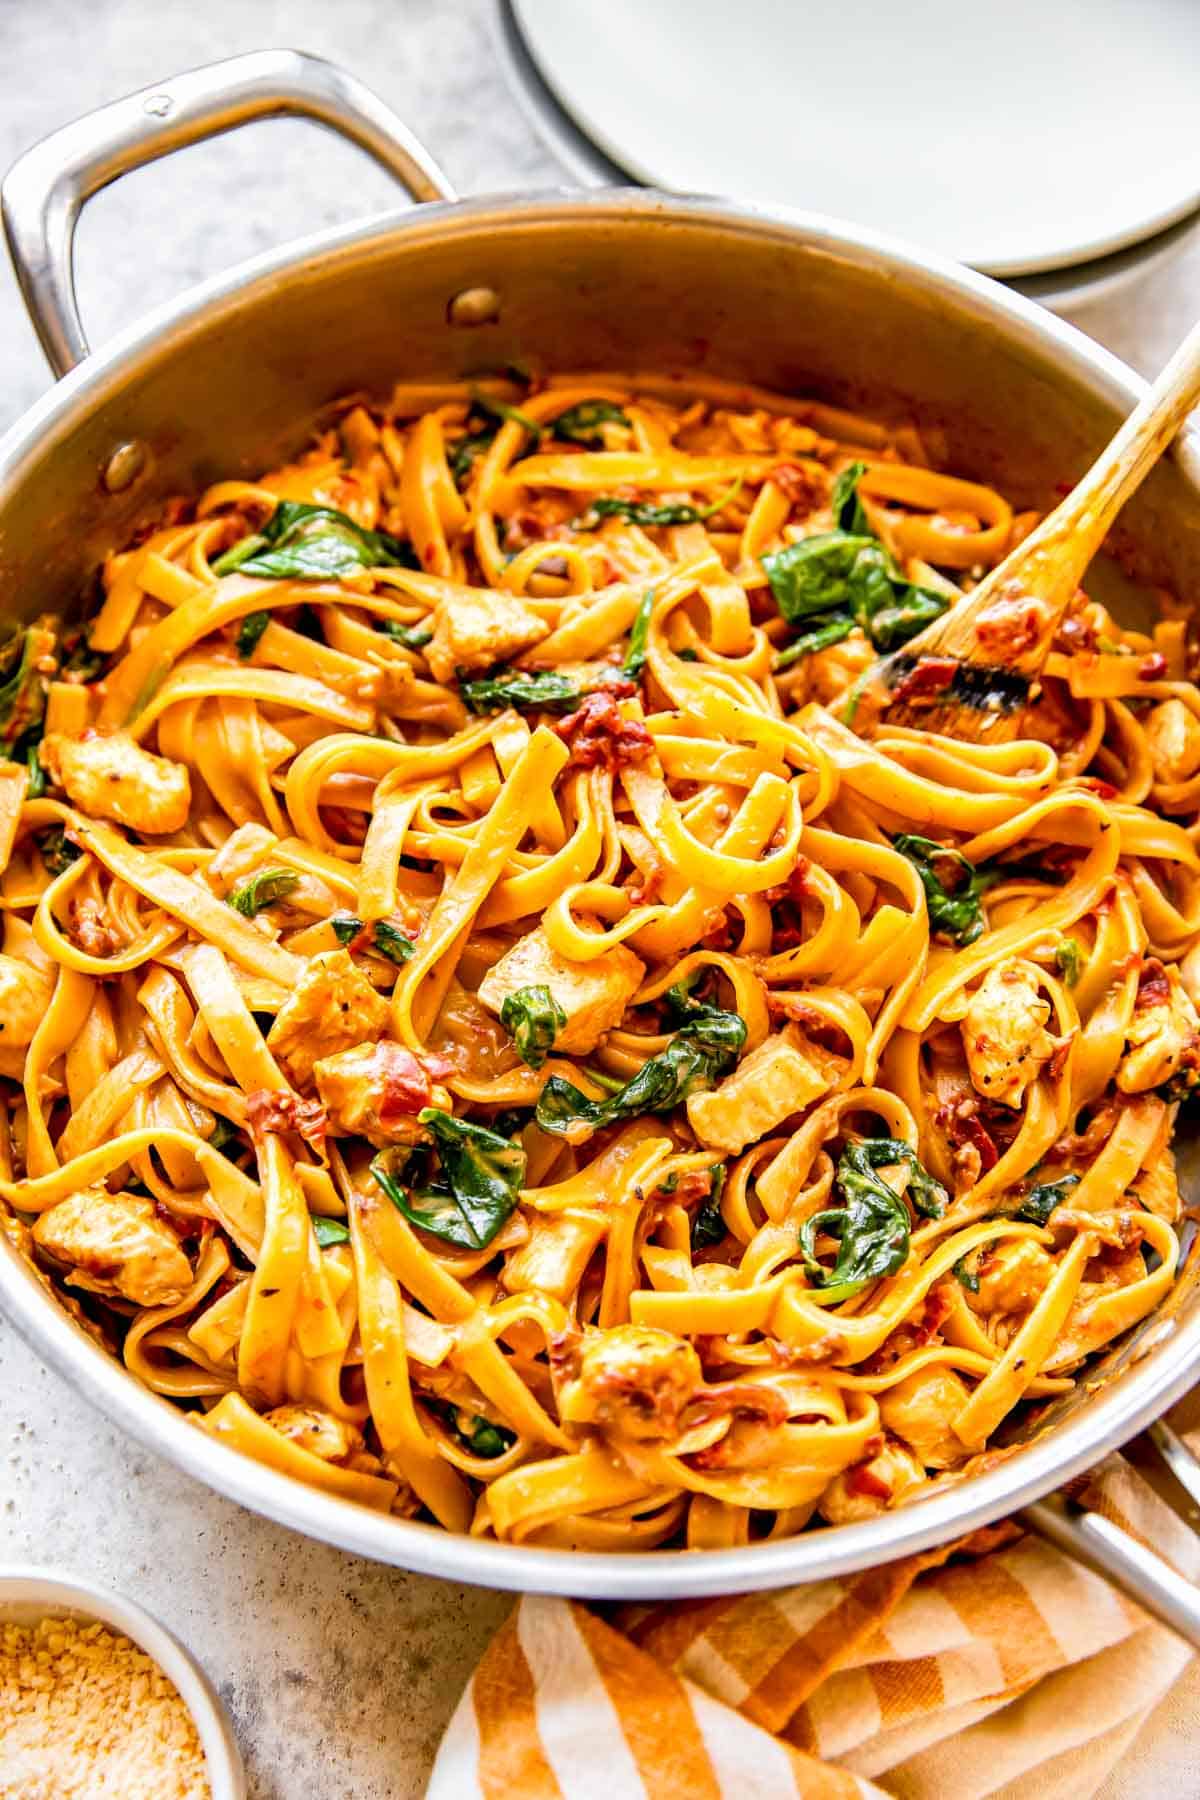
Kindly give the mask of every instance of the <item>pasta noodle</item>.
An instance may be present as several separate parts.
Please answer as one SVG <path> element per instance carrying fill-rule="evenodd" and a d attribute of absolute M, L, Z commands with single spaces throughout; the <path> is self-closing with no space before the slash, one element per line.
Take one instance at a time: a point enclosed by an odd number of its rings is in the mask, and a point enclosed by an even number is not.
<path fill-rule="evenodd" d="M 243 1453 L 351 1502 L 509 1541 L 604 1550 L 735 1545 L 871 1515 L 971 1473 L 1036 1403 L 1072 1392 L 1092 1357 L 1159 1304 L 1179 1261 L 1174 1116 L 1200 1075 L 1200 698 L 1178 620 L 1130 632 L 1082 594 L 1064 624 L 1016 743 L 967 743 L 857 718 L 859 677 L 1000 560 L 1033 519 L 991 488 L 923 466 L 917 431 L 721 383 L 585 374 L 399 390 L 382 406 L 351 401 L 290 466 L 179 501 L 104 566 L 100 609 L 83 629 L 42 618 L 14 639 L 0 683 L 0 1187 L 12 1239 L 134 1376 Z"/>

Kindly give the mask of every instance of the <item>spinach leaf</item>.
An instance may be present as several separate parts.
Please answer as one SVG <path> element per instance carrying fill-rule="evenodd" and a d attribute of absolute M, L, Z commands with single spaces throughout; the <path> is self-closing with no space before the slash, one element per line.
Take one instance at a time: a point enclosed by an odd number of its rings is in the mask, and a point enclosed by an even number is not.
<path fill-rule="evenodd" d="M 1067 986 L 1073 988 L 1078 982 L 1081 973 L 1082 953 L 1078 940 L 1071 936 L 1062 940 L 1055 948 L 1054 960 Z"/>
<path fill-rule="evenodd" d="M 952 1265 L 952 1271 L 962 1287 L 969 1292 L 977 1294 L 980 1292 L 980 1277 L 978 1271 L 968 1266 L 968 1257 L 972 1253 L 969 1252 Z"/>
<path fill-rule="evenodd" d="M 942 932 L 960 945 L 969 945 L 980 936 L 985 926 L 979 898 L 991 886 L 1004 877 L 1000 870 L 978 868 L 957 850 L 916 834 L 901 833 L 894 837 L 893 844 L 916 868 L 925 891 L 931 930 Z M 937 865 L 957 880 L 949 888 L 937 871 Z"/>
<path fill-rule="evenodd" d="M 836 624 L 847 628 L 810 646 L 815 649 L 837 641 L 855 624 L 863 630 L 877 651 L 886 652 L 905 642 L 948 608 L 946 597 L 907 581 L 886 549 L 872 533 L 856 487 L 866 465 L 855 463 L 846 468 L 835 482 L 832 501 L 838 529 L 808 537 L 760 558 L 780 614 L 792 625 L 813 619 L 815 630 L 831 631 Z M 806 653 L 796 645 L 795 656 Z M 796 659 L 785 650 L 788 662 Z"/>
<path fill-rule="evenodd" d="M 450 1405 L 446 1410 L 447 1422 L 462 1444 L 476 1456 L 488 1458 L 497 1457 L 509 1449 L 516 1440 L 516 1434 L 507 1428 L 493 1423 L 480 1415 L 471 1413 Z"/>
<path fill-rule="evenodd" d="M 834 482 L 831 499 L 831 505 L 836 527 L 845 533 L 862 536 L 874 535 L 866 512 L 858 493 L 858 483 L 867 470 L 867 465 L 860 461 L 854 461 L 841 471 Z"/>
<path fill-rule="evenodd" d="M 252 918 L 260 911 L 287 897 L 299 886 L 300 876 L 289 868 L 260 871 L 226 895 L 226 903 L 245 918 Z"/>
<path fill-rule="evenodd" d="M 630 427 L 630 420 L 620 407 L 604 400 L 592 400 L 578 403 L 557 416 L 551 423 L 552 434 L 557 438 L 593 447 L 603 444 L 603 435 L 597 428 L 604 423 L 614 423 L 626 427 Z"/>
<path fill-rule="evenodd" d="M 471 1250 L 484 1249 L 504 1226 L 516 1206 L 527 1163 L 522 1147 L 483 1127 L 455 1118 L 437 1108 L 424 1108 L 417 1117 L 433 1133 L 440 1164 L 440 1176 L 421 1192 L 403 1186 L 397 1178 L 394 1151 L 383 1151 L 370 1163 L 371 1173 L 382 1190 L 409 1222 L 452 1244 Z"/>
<path fill-rule="evenodd" d="M 696 1250 L 722 1241 L 727 1234 L 728 1229 L 723 1216 L 720 1203 L 727 1172 L 725 1164 L 718 1164 L 713 1166 L 710 1172 L 711 1185 L 710 1192 L 692 1222 L 690 1237 L 692 1250 Z"/>
<path fill-rule="evenodd" d="M 547 986 L 538 984 L 521 988 L 505 996 L 500 1009 L 500 1023 L 509 1033 L 522 1060 L 533 1069 L 541 1069 L 554 1045 L 558 1033 L 566 1024 L 566 1015 Z"/>
<path fill-rule="evenodd" d="M 0 685 L 0 743 L 7 748 L 15 745 L 28 733 L 37 731 L 43 719 L 49 678 L 39 666 L 43 659 L 55 653 L 54 632 L 40 625 L 31 625 L 11 638 L 0 654 L 0 671 L 6 674 Z"/>
<path fill-rule="evenodd" d="M 779 672 L 807 655 L 827 648 L 845 639 L 855 627 L 855 620 L 850 614 L 835 614 L 825 623 L 795 639 L 774 659 L 773 670 Z"/>
<path fill-rule="evenodd" d="M 25 756 L 28 772 L 26 795 L 31 800 L 42 797 L 46 793 L 47 783 L 45 772 L 41 764 L 37 743 L 32 743 L 27 747 Z"/>
<path fill-rule="evenodd" d="M 660 528 L 674 525 L 702 522 L 722 511 L 736 495 L 741 485 L 740 476 L 719 498 L 707 507 L 698 507 L 690 502 L 652 502 L 630 501 L 615 497 L 600 497 L 592 501 L 587 511 L 571 522 L 577 527 L 591 530 L 595 523 L 607 517 L 620 517 L 627 522 L 650 528 Z"/>
<path fill-rule="evenodd" d="M 415 953 L 415 944 L 388 921 L 376 920 L 371 928 L 371 941 L 369 946 L 358 946 L 372 949 L 397 965 L 407 962 Z M 337 913 L 330 921 L 339 943 L 348 948 L 368 929 L 362 919 L 347 913 Z"/>
<path fill-rule="evenodd" d="M 558 673 L 550 671 L 529 674 L 509 669 L 501 669 L 486 677 L 459 680 L 459 690 L 469 710 L 477 714 L 499 711 L 509 706 L 521 710 L 571 711 L 578 707 L 584 693 L 577 683 Z"/>
<path fill-rule="evenodd" d="M 489 449 L 496 436 L 496 429 L 489 429 L 477 432 L 468 433 L 459 439 L 448 454 L 448 465 L 456 485 L 460 485 L 469 476 L 476 460 Z"/>
<path fill-rule="evenodd" d="M 648 1113 L 667 1113 L 693 1093 L 711 1087 L 730 1069 L 746 1039 L 746 1024 L 737 1014 L 707 1008 L 701 1017 L 687 1019 L 664 1051 L 648 1059 L 636 1075 L 612 1094 L 598 1101 L 588 1099 L 577 1086 L 558 1076 L 548 1078 L 537 1103 L 535 1117 L 540 1128 L 552 1134 L 576 1136 L 583 1130 L 588 1136 L 601 1127 Z"/>
<path fill-rule="evenodd" d="M 531 437 L 531 451 L 536 452 L 546 431 L 546 427 L 531 419 L 516 407 L 477 391 L 472 395 L 472 403 L 475 409 L 504 422 L 513 422 L 521 426 Z"/>
<path fill-rule="evenodd" d="M 312 1223 L 318 1245 L 322 1248 L 350 1241 L 350 1233 L 346 1224 L 338 1219 L 321 1216 L 313 1216 Z"/>
<path fill-rule="evenodd" d="M 383 634 L 407 648 L 414 650 L 421 649 L 431 641 L 433 636 L 433 627 L 424 622 L 410 626 L 393 619 L 382 619 L 377 621 L 376 628 Z"/>
<path fill-rule="evenodd" d="M 63 827 L 54 827 L 37 834 L 35 838 L 44 866 L 49 873 L 56 876 L 62 873 L 83 854 L 82 850 L 67 837 Z"/>
<path fill-rule="evenodd" d="M 1070 1174 L 1055 1182 L 1040 1184 L 1034 1187 L 1014 1215 L 1017 1219 L 1045 1227 L 1054 1210 L 1080 1182 L 1081 1177 L 1077 1174 Z"/>
<path fill-rule="evenodd" d="M 368 530 L 336 508 L 282 500 L 262 529 L 250 555 L 245 554 L 246 539 L 213 565 L 215 574 L 224 575 L 239 567 L 243 573 L 269 579 L 330 581 L 378 566 L 418 567 L 412 547 L 385 533 Z"/>
<path fill-rule="evenodd" d="M 271 620 L 270 612 L 266 610 L 259 610 L 246 615 L 241 622 L 235 640 L 237 653 L 240 659 L 246 660 L 252 656 Z"/>
<path fill-rule="evenodd" d="M 910 1189 L 915 1187 L 914 1204 L 921 1211 L 937 1217 L 949 1196 L 923 1168 L 910 1147 L 899 1140 L 867 1139 L 847 1146 L 839 1160 L 835 1182 L 845 1201 L 842 1207 L 825 1209 L 806 1220 L 800 1230 L 801 1254 L 812 1285 L 836 1302 L 852 1297 L 872 1281 L 897 1272 L 908 1258 L 910 1237 L 909 1213 L 902 1197 L 875 1172 L 881 1166 L 902 1162 L 910 1166 Z M 816 1257 L 816 1239 L 822 1233 L 836 1238 L 839 1248 L 834 1268 L 828 1270 Z"/>
<path fill-rule="evenodd" d="M 236 1154 L 245 1147 L 240 1133 L 230 1120 L 223 1115 L 215 1114 L 213 1129 L 207 1141 L 211 1147 L 220 1151 L 232 1160 L 236 1160 Z"/>
<path fill-rule="evenodd" d="M 66 639 L 63 647 L 64 652 L 60 670 L 63 675 L 74 675 L 85 685 L 94 682 L 108 666 L 109 658 L 106 654 L 92 650 L 86 630 L 80 630 L 72 637 Z"/>
<path fill-rule="evenodd" d="M 244 565 L 249 559 L 268 546 L 268 539 L 260 533 L 253 533 L 236 543 L 211 565 L 213 574 L 222 577 L 234 573 Z"/>
<path fill-rule="evenodd" d="M 634 681 L 639 679 L 646 663 L 649 627 L 656 590 L 649 588 L 642 597 L 633 621 L 629 636 L 629 646 L 624 662 L 622 672 L 627 679 Z"/>

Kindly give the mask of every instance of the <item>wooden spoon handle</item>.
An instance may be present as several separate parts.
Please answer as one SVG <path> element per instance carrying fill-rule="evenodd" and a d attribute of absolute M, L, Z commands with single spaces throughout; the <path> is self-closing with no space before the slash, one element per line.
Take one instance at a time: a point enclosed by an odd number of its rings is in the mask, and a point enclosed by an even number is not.
<path fill-rule="evenodd" d="M 1030 560 L 1044 550 L 1069 545 L 1076 587 L 1126 501 L 1137 490 L 1200 398 L 1200 322 L 1187 335 L 1145 395 L 1073 490 L 1005 561 L 1021 565 L 1024 582 L 1034 592 L 1039 592 L 1039 583 L 1031 577 Z"/>
<path fill-rule="evenodd" d="M 1200 397 L 1200 323 L 1192 329 L 1148 391 L 1070 494 L 972 591 L 906 645 L 905 657 L 943 656 L 983 666 L 1001 664 L 1012 674 L 1029 678 L 1040 670 L 1059 624 L 1120 509 L 1144 479 Z M 1004 614 L 1025 619 L 1020 647 L 1004 648 Z"/>

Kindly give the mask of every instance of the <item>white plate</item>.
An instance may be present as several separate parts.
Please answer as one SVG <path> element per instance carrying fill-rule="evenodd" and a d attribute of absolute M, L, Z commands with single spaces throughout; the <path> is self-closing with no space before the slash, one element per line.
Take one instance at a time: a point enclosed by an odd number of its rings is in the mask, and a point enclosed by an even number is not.
<path fill-rule="evenodd" d="M 996 274 L 1023 274 L 1064 267 L 1139 241 L 1200 205 L 1200 3 L 1196 0 L 882 0 L 584 0 L 510 0 L 538 69 L 567 111 L 602 150 L 638 179 L 663 187 L 817 210 L 885 229 Z"/>

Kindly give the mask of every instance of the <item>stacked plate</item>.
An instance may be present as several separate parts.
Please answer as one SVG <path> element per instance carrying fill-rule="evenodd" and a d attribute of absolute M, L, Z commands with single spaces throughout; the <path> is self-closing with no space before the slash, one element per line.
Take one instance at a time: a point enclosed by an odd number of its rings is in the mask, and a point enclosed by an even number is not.
<path fill-rule="evenodd" d="M 901 7 L 870 0 L 581 0 L 499 0 L 499 39 L 509 75 L 539 128 L 574 173 L 588 183 L 627 181 L 831 214 L 884 230 L 1008 279 L 1052 305 L 1071 305 L 1149 266 L 1190 234 L 1200 202 L 1200 140 L 1193 104 L 1200 87 L 1200 7 L 1191 0 L 921 0 Z"/>

